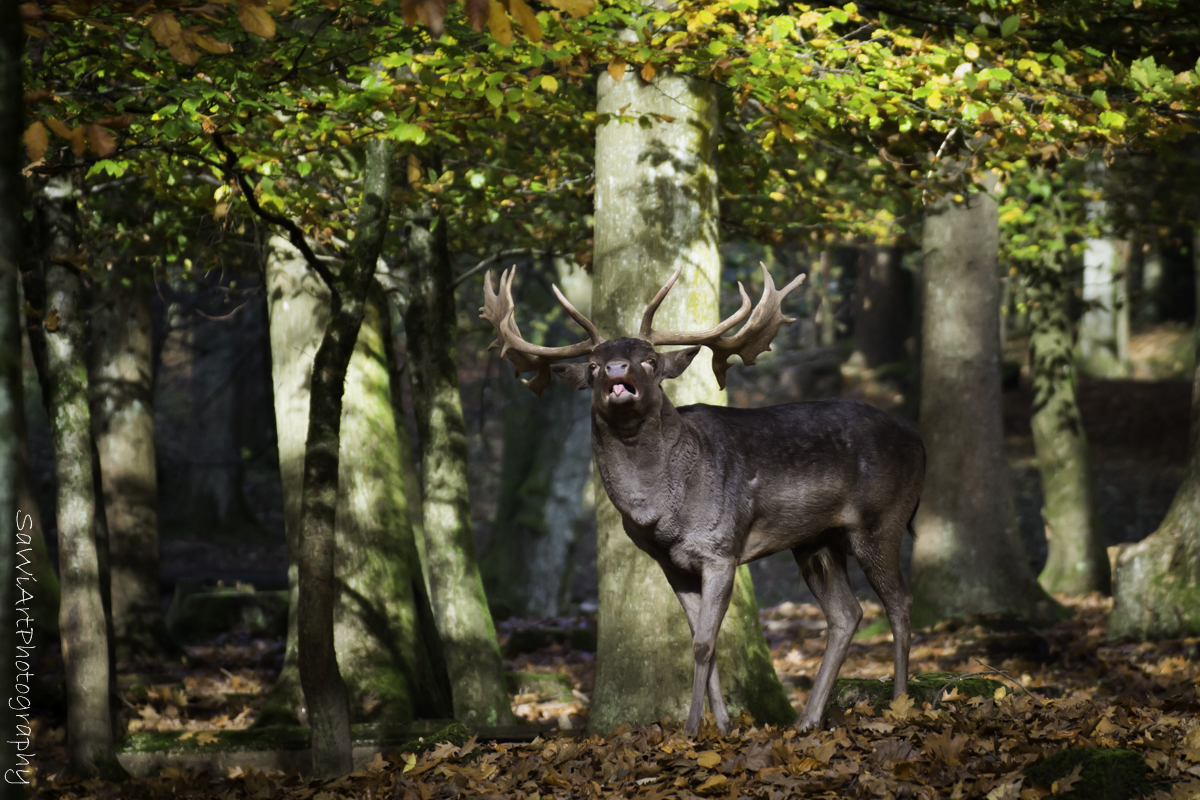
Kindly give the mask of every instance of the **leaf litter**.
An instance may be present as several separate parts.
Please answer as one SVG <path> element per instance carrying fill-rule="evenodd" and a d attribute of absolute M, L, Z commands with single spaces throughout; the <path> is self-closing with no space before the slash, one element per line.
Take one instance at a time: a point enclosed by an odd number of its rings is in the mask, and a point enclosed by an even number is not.
<path fill-rule="evenodd" d="M 989 697 L 969 697 L 948 686 L 936 708 L 903 697 L 877 709 L 864 700 L 841 714 L 842 725 L 804 734 L 789 726 L 758 725 L 744 715 L 725 737 L 706 719 L 697 737 L 685 736 L 678 721 L 617 728 L 605 737 L 569 730 L 520 744 L 470 741 L 460 747 L 445 743 L 423 753 L 379 753 L 364 768 L 330 782 L 239 766 L 219 776 L 172 768 L 152 777 L 115 784 L 60 775 L 38 777 L 37 797 L 154 800 L 171 797 L 270 800 L 510 798 L 520 799 L 613 797 L 648 800 L 671 798 L 926 798 L 1013 800 L 1078 796 L 1079 767 L 1042 786 L 1025 777 L 1025 769 L 1069 748 L 1121 748 L 1142 756 L 1154 798 L 1180 800 L 1200 799 L 1200 656 L 1200 638 L 1113 644 L 1106 641 L 1107 599 L 1059 597 L 1076 612 L 1073 617 L 1038 631 L 997 621 L 945 624 L 913 636 L 912 672 L 985 672 L 1008 686 Z M 825 641 L 815 606 L 786 604 L 761 612 L 776 666 L 797 708 L 807 697 Z M 864 603 L 866 635 L 854 640 L 841 677 L 890 678 L 890 634 L 878 631 L 879 607 Z M 588 662 L 558 646 L 507 662 L 507 669 L 535 667 L 571 676 L 577 695 L 590 695 Z M 554 716 L 526 708 L 526 718 L 539 720 Z M 56 734 L 43 726 L 40 737 L 52 746 Z"/>

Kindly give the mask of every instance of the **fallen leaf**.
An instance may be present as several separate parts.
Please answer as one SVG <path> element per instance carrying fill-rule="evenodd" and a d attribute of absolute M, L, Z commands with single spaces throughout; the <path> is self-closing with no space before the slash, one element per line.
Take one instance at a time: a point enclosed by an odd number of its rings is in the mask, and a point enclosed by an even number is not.
<path fill-rule="evenodd" d="M 1056 781 L 1052 784 L 1051 789 L 1054 794 L 1066 794 L 1072 791 L 1074 784 L 1079 781 L 1083 764 L 1077 764 L 1069 775 Z"/>

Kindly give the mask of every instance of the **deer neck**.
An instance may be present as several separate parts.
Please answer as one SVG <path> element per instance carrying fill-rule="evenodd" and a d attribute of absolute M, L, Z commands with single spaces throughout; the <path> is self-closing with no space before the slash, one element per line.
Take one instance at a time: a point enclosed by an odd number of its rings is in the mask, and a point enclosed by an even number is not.
<path fill-rule="evenodd" d="M 689 449 L 690 434 L 677 410 L 665 396 L 659 412 L 625 425 L 615 424 L 593 412 L 592 443 L 597 466 L 605 490 L 619 511 L 641 525 L 652 525 L 674 502 L 668 489 L 682 484 L 677 473 L 681 460 L 678 456 Z"/>

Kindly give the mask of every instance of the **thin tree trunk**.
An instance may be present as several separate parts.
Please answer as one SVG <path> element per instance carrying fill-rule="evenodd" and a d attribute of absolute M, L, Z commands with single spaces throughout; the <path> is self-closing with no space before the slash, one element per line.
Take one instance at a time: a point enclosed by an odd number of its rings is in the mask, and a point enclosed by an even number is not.
<path fill-rule="evenodd" d="M 156 461 L 154 445 L 152 339 L 149 283 L 134 278 L 128 288 L 121 285 L 119 274 L 108 273 L 92 311 L 91 381 L 93 429 L 101 465 L 104 504 L 108 526 L 115 642 L 118 659 L 170 656 L 181 652 L 168 635 L 160 599 Z"/>
<path fill-rule="evenodd" d="M 504 445 L 499 506 L 492 540 L 482 559 L 481 568 L 489 600 L 502 602 L 517 617 L 549 617 L 565 613 L 573 574 L 571 557 L 582 523 L 584 489 L 591 476 L 590 396 L 554 382 L 539 399 L 514 379 L 509 381 L 509 394 L 504 411 Z"/>
<path fill-rule="evenodd" d="M 1156 531 L 1141 542 L 1123 547 L 1119 551 L 1113 583 L 1113 609 L 1109 618 L 1108 635 L 1111 641 L 1126 639 L 1147 640 L 1200 635 L 1200 368 L 1196 368 L 1193 379 L 1193 393 L 1190 426 L 1188 470 L 1164 520 Z M 1200 253 L 1193 253 L 1197 275 L 1197 286 L 1200 287 Z M 1197 309 L 1196 337 L 1200 353 L 1200 305 Z"/>
<path fill-rule="evenodd" d="M 1043 514 L 1049 555 L 1038 582 L 1049 592 L 1079 594 L 1095 591 L 1110 593 L 1111 577 L 1103 533 L 1093 498 L 1087 440 L 1075 394 L 1076 380 L 1070 306 L 1071 288 L 1064 264 L 1038 264 L 1026 298 L 1031 308 L 1030 362 L 1034 396 L 1031 424 L 1044 497 Z"/>
<path fill-rule="evenodd" d="M 104 559 L 97 541 L 93 463 L 94 449 L 91 430 L 81 282 L 75 267 L 68 265 L 78 252 L 74 237 L 77 226 L 74 190 L 68 177 L 50 178 L 36 201 L 41 252 L 26 284 L 26 296 L 42 313 L 42 323 L 31 335 L 31 344 L 38 362 L 54 443 L 59 563 L 61 587 L 60 624 L 68 710 L 67 723 L 68 753 L 73 770 L 93 774 L 113 760 L 113 730 L 110 712 L 110 659 L 101 570 Z"/>
<path fill-rule="evenodd" d="M 1056 613 L 1055 603 L 1038 585 L 1019 547 L 1008 480 L 1002 428 L 999 335 L 1000 289 L 998 266 L 998 212 L 995 200 L 983 192 L 958 203 L 948 194 L 927 211 L 924 235 L 921 431 L 927 451 L 927 478 L 916 523 L 912 581 L 914 626 L 925 626 L 942 619 L 995 612 L 1048 620 Z"/>
<path fill-rule="evenodd" d="M 339 469 L 340 430 L 345 379 L 365 311 L 366 299 L 382 246 L 390 212 L 394 147 L 388 140 L 375 139 L 368 142 L 363 195 L 354 243 L 331 292 L 330 317 L 313 363 L 308 430 L 306 441 L 301 509 L 298 616 L 298 649 L 300 677 L 312 729 L 313 773 L 326 778 L 348 773 L 352 768 L 352 750 L 347 689 L 339 670 L 335 648 L 334 619 L 337 591 L 335 572 L 335 530 Z"/>
<path fill-rule="evenodd" d="M 347 371 L 339 451 L 339 492 L 335 522 L 337 597 L 334 618 L 334 641 L 341 673 L 348 688 L 352 722 L 407 722 L 417 718 L 444 718 L 452 715 L 449 686 L 420 565 L 408 502 L 408 482 L 416 479 L 405 473 L 403 458 L 410 450 L 403 425 L 397 423 L 392 407 L 390 352 L 383 299 L 373 290 Z M 301 481 L 312 359 L 328 317 L 328 294 L 299 252 L 278 236 L 268 241 L 267 270 L 276 412 L 289 556 L 290 615 L 284 666 L 257 724 L 296 724 L 303 702 L 297 662 L 298 547 Z"/>
<path fill-rule="evenodd" d="M 906 360 L 909 356 L 905 343 L 912 334 L 913 298 L 912 276 L 901 265 L 903 251 L 898 247 L 885 247 L 867 244 L 860 248 L 855 288 L 854 309 L 854 334 L 856 349 L 862 353 L 868 368 Z"/>
<path fill-rule="evenodd" d="M 617 83 L 604 73 L 599 77 L 598 112 L 607 113 L 657 114 L 674 118 L 674 122 L 656 122 L 648 128 L 611 122 L 599 128 L 596 145 L 595 257 L 592 319 L 606 335 L 633 334 L 648 301 L 679 265 L 684 272 L 655 321 L 665 330 L 703 329 L 718 323 L 720 276 L 716 171 L 715 167 L 718 102 L 716 87 L 684 76 L 664 75 L 647 84 L 630 74 Z M 624 722 L 642 723 L 684 716 L 689 706 L 694 668 L 692 644 L 686 617 L 657 563 L 637 548 L 624 532 L 621 517 L 596 479 L 596 512 L 600 610 L 596 679 L 588 730 L 603 735 Z M 776 676 L 759 621 L 749 569 L 738 569 L 732 599 L 717 642 L 717 661 L 731 716 L 747 710 L 760 723 L 786 723 L 796 717 Z M 726 399 L 712 372 L 710 351 L 703 348 L 685 375 L 663 385 L 675 406 L 701 402 L 724 406 Z"/>
<path fill-rule="evenodd" d="M 5 3 L 0 9 L 0 648 L 9 657 L 0 659 L 0 685 L 11 687 L 25 681 L 15 680 L 23 665 L 18 647 L 32 645 L 31 607 L 21 588 L 36 596 L 40 590 L 30 579 L 29 567 L 18 572 L 13 554 L 31 545 L 29 530 L 17 531 L 22 458 L 20 433 L 23 428 L 22 352 L 19 322 L 17 278 L 21 256 L 24 198 L 20 146 L 23 113 L 21 62 L 22 43 L 25 37 L 16 3 Z M 33 749 L 29 726 L 31 714 L 17 695 L 10 704 L 10 724 L 24 725 L 11 740 L 2 736 L 0 752 L 6 771 L 0 799 L 17 798 L 25 795 L 19 784 L 26 784 L 33 775 L 26 757 Z"/>
<path fill-rule="evenodd" d="M 405 322 L 410 370 L 421 449 L 423 512 L 426 564 L 432 603 L 452 688 L 455 718 L 474 726 L 506 725 L 513 719 L 503 679 L 503 664 L 478 566 L 472 532 L 467 471 L 467 442 L 459 391 L 456 358 L 457 329 L 452 270 L 446 244 L 446 224 L 427 206 L 408 225 L 408 251 L 412 292 Z"/>

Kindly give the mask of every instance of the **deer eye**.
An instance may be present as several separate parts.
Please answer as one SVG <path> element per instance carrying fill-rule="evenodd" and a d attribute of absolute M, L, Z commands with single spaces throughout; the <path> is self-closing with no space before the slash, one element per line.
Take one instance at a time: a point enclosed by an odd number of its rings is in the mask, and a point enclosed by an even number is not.
<path fill-rule="evenodd" d="M 650 370 L 654 370 L 656 367 L 656 360 L 652 358 L 646 358 L 642 363 Z"/>
<path fill-rule="evenodd" d="M 589 369 L 593 374 L 599 371 L 599 365 L 595 363 L 589 363 Z"/>

